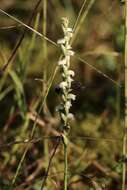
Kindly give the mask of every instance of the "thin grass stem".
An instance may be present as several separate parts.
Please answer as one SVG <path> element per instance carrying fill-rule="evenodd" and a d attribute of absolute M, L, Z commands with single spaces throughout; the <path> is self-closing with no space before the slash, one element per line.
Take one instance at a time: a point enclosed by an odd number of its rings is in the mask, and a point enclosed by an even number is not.
<path fill-rule="evenodd" d="M 68 182 L 68 161 L 67 154 L 68 156 L 67 147 L 64 143 L 64 190 L 67 190 Z"/>
<path fill-rule="evenodd" d="M 119 87 L 121 87 L 121 85 L 116 81 L 106 74 L 102 72 L 102 71 L 90 64 L 82 58 L 80 56 L 76 55 L 75 54 L 75 58 L 76 58 L 83 63 L 89 66 L 90 68 L 91 66 L 91 69 L 95 70 L 98 74 L 102 75 L 102 76 L 110 81 Z"/>
<path fill-rule="evenodd" d="M 43 85 L 43 92 L 45 95 L 45 93 L 47 86 L 47 60 L 48 62 L 47 57 L 47 41 L 45 40 L 43 40 L 42 48 L 43 52 L 43 66 L 44 64 L 43 69 L 43 82 L 44 80 Z M 43 35 L 46 36 L 47 32 L 47 0 L 44 0 L 43 3 L 43 20 L 42 25 Z M 43 110 L 44 114 L 48 114 L 46 113 L 49 112 L 46 102 L 45 103 Z"/>
<path fill-rule="evenodd" d="M 38 116 L 40 113 L 43 107 L 45 102 L 50 89 L 53 81 L 57 72 L 58 68 L 57 66 L 54 71 L 50 79 L 49 80 L 48 86 L 47 88 L 47 92 L 46 90 L 45 95 L 39 109 L 38 113 L 36 114 L 35 121 L 33 125 L 32 132 L 31 130 L 30 137 L 31 141 L 34 135 L 37 123 Z M 16 170 L 16 172 L 13 178 L 10 190 L 12 189 L 14 185 L 19 174 L 19 172 L 24 161 L 26 155 L 29 149 L 29 147 L 31 143 L 28 143 L 27 146 L 26 146 L 20 161 Z M 42 93 L 40 97 L 42 100 Z"/>
<path fill-rule="evenodd" d="M 125 158 L 127 155 L 127 0 L 125 0 L 125 113 L 124 120 L 125 118 L 124 123 L 123 138 L 123 163 L 122 178 L 122 190 L 125 190 L 126 188 L 126 165 Z"/>
<path fill-rule="evenodd" d="M 81 16 L 84 8 L 87 1 L 88 0 L 84 0 L 83 4 L 82 5 L 76 20 L 74 25 L 73 27 L 73 31 L 74 33 L 79 23 L 80 19 Z"/>
<path fill-rule="evenodd" d="M 48 41 L 52 44 L 56 46 L 57 46 L 57 44 L 45 36 L 44 35 L 33 28 L 29 26 L 23 22 L 18 19 L 14 17 L 8 13 L 1 9 L 0 8 L 0 12 L 1 12 L 13 20 L 25 27 L 29 30 L 35 33 L 39 36 Z"/>
<path fill-rule="evenodd" d="M 71 41 L 71 44 L 73 44 L 75 40 L 78 35 L 80 29 L 88 13 L 95 1 L 96 0 L 91 0 L 88 5 L 81 18 L 82 19 L 80 19 L 78 24 L 75 25 L 78 26 L 73 29 L 75 29 L 73 37 Z M 83 6 L 84 8 L 84 3 Z"/>
<path fill-rule="evenodd" d="M 48 64 L 47 59 L 48 61 L 47 56 L 47 41 L 45 40 L 43 40 L 43 50 L 42 48 L 43 52 L 43 66 L 44 64 L 43 71 L 43 93 L 45 94 L 47 86 L 47 62 Z M 47 0 L 44 0 L 43 3 L 43 18 L 42 22 L 43 21 L 42 25 L 43 35 L 46 36 L 47 32 Z M 44 143 L 44 152 L 45 156 L 46 164 L 48 164 L 49 150 L 48 144 L 48 140 L 45 140 Z M 43 108 L 44 115 L 47 115 L 49 112 L 46 100 Z M 49 131 L 46 131 L 46 135 L 48 132 Z"/>

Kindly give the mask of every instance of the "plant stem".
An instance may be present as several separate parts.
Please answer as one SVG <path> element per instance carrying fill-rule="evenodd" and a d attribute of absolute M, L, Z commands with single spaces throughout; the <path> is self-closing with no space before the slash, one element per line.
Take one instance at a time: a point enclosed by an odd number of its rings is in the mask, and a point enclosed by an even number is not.
<path fill-rule="evenodd" d="M 96 1 L 94 0 L 90 0 L 88 5 L 82 16 L 80 15 L 82 13 L 79 13 L 79 18 L 81 16 L 81 17 L 80 21 L 78 17 L 78 21 L 76 21 L 76 23 L 73 30 L 74 30 L 73 33 L 74 31 L 73 39 L 72 37 L 71 44 L 73 44 L 76 39 L 78 33 L 82 25 L 84 20 L 85 20 L 86 17 L 89 12 L 89 11 L 94 3 Z M 84 9 L 85 2 L 84 2 L 82 6 Z"/>
<path fill-rule="evenodd" d="M 63 53 L 63 57 L 60 61 L 59 59 L 58 65 L 60 66 L 60 70 L 62 79 L 62 81 L 59 85 L 59 87 L 62 93 L 61 96 L 62 104 L 61 102 L 62 110 L 60 107 L 59 111 L 61 119 L 62 131 L 61 130 L 62 134 L 64 151 L 64 190 L 67 190 L 68 180 L 67 176 L 68 166 L 67 154 L 68 140 L 68 135 L 70 127 L 69 122 L 70 116 L 73 117 L 73 114 L 70 113 L 70 109 L 72 105 L 72 101 L 74 101 L 76 96 L 72 93 L 72 89 L 71 87 L 73 79 L 73 76 L 76 74 L 70 68 L 70 59 L 74 54 L 71 47 L 70 42 L 71 39 L 73 34 L 72 33 L 72 28 L 69 27 L 69 22 L 67 18 L 62 18 L 62 27 L 64 35 L 64 38 L 60 39 L 59 39 L 57 43 L 61 45 L 61 49 Z"/>
<path fill-rule="evenodd" d="M 67 153 L 67 147 L 64 143 L 64 190 L 67 190 L 67 186 L 68 180 L 67 176 L 68 170 L 68 166 Z"/>
<path fill-rule="evenodd" d="M 43 48 L 42 48 L 44 53 L 43 54 L 43 62 L 44 66 L 43 71 L 43 81 L 44 79 L 43 86 L 43 94 L 45 94 L 47 86 L 47 41 L 44 40 L 43 43 Z M 45 35 L 46 37 L 47 31 L 47 0 L 44 0 L 43 3 L 43 21 L 42 25 L 43 35 Z M 48 141 L 46 141 L 48 140 L 44 141 L 44 151 L 46 159 L 46 163 L 48 164 L 48 156 L 49 152 L 48 147 Z M 44 115 L 46 115 L 48 113 L 48 109 L 46 101 L 45 102 L 43 109 Z M 46 133 L 48 132 L 47 130 Z"/>
<path fill-rule="evenodd" d="M 43 35 L 47 36 L 46 35 L 47 31 L 47 0 L 44 0 L 43 3 L 43 28 L 42 26 L 43 30 Z M 44 78 L 43 76 L 44 82 L 44 86 L 47 79 L 47 41 L 44 40 L 43 42 L 43 46 L 44 58 L 44 68 L 45 66 L 44 71 Z"/>
<path fill-rule="evenodd" d="M 123 138 L 123 158 L 124 159 L 127 153 L 127 147 L 126 149 L 127 145 L 127 0 L 125 0 L 125 113 L 124 120 L 125 118 L 124 123 L 125 121 L 124 125 Z M 123 160 L 123 164 L 122 179 L 122 190 L 125 190 L 126 182 L 126 162 Z"/>

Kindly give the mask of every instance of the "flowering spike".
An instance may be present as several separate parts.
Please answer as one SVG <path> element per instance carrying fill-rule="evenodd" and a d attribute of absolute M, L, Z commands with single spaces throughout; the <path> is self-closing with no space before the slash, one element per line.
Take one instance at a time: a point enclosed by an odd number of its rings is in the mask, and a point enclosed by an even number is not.
<path fill-rule="evenodd" d="M 73 118 L 73 114 L 70 113 L 70 109 L 72 105 L 72 100 L 73 102 L 76 98 L 76 96 L 70 91 L 72 91 L 71 87 L 73 79 L 73 78 L 75 74 L 73 70 L 70 70 L 70 59 L 74 54 L 74 53 L 71 46 L 70 41 L 73 35 L 72 30 L 73 32 L 72 28 L 68 27 L 69 23 L 67 18 L 62 18 L 62 25 L 64 36 L 63 38 L 58 40 L 57 42 L 61 47 L 62 52 L 63 54 L 62 58 L 58 63 L 61 69 L 61 72 L 62 80 L 59 85 L 60 88 L 62 93 L 61 92 L 61 97 L 62 101 L 63 109 L 59 111 L 63 127 L 62 129 L 63 133 L 67 133 L 69 128 L 70 128 L 69 123 L 70 118 Z"/>

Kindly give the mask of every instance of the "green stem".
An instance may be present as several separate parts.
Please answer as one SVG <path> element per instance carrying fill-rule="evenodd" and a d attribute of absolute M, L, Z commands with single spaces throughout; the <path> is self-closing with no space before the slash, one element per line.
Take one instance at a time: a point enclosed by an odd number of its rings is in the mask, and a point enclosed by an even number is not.
<path fill-rule="evenodd" d="M 64 144 L 64 190 L 67 190 L 68 177 L 67 176 L 68 170 L 68 166 L 67 153 L 67 145 Z"/>
<path fill-rule="evenodd" d="M 81 16 L 81 19 L 79 18 L 78 19 L 76 22 L 76 23 L 73 30 L 74 30 L 73 33 L 74 31 L 73 39 L 72 37 L 71 44 L 73 44 L 81 27 L 86 17 L 89 12 L 89 11 L 94 3 L 96 1 L 94 0 L 90 0 L 88 5 L 86 9 L 82 15 L 82 16 L 80 15 L 82 11 L 82 10 L 81 11 L 79 14 L 79 17 Z M 84 2 L 81 9 L 84 9 L 85 2 Z"/>
<path fill-rule="evenodd" d="M 47 0 L 44 0 L 43 3 L 43 35 L 45 35 L 46 37 L 47 29 Z M 44 68 L 45 66 L 44 71 L 44 75 L 43 79 L 45 80 L 44 83 L 44 85 L 47 79 L 47 43 L 44 39 L 43 44 L 43 49 L 44 55 L 43 53 L 44 57 Z"/>
<path fill-rule="evenodd" d="M 43 62 L 44 66 L 43 71 L 43 81 L 44 79 L 43 88 L 43 92 L 45 93 L 47 85 L 46 83 L 47 81 L 47 43 L 44 39 L 43 44 Z M 42 23 L 43 27 L 42 25 L 43 35 L 46 36 L 47 30 L 47 0 L 44 0 L 43 3 L 43 25 Z M 46 113 L 47 109 L 46 101 L 43 109 L 44 113 Z"/>
<path fill-rule="evenodd" d="M 44 56 L 43 58 L 44 66 L 43 71 L 44 69 L 43 74 L 43 79 L 44 81 L 43 86 L 43 90 L 44 94 L 45 94 L 47 86 L 47 43 L 44 39 L 43 44 L 43 53 L 44 51 L 43 56 Z M 47 31 L 47 0 L 44 0 L 43 3 L 43 21 L 42 25 L 43 35 L 47 36 L 46 35 Z M 48 145 L 48 141 L 46 141 L 48 140 L 44 141 L 44 151 L 46 159 L 46 163 L 48 164 L 48 158 L 49 152 Z M 47 103 L 45 102 L 43 109 L 44 114 L 47 114 L 48 110 Z M 48 132 L 47 130 L 46 133 Z"/>
<path fill-rule="evenodd" d="M 123 157 L 124 159 L 127 154 L 127 147 L 126 149 L 127 145 L 127 0 L 125 0 L 125 121 L 124 125 L 123 138 Z M 126 161 L 125 163 L 123 159 L 123 164 L 122 179 L 122 190 L 125 190 L 126 186 L 125 188 L 126 184 Z"/>

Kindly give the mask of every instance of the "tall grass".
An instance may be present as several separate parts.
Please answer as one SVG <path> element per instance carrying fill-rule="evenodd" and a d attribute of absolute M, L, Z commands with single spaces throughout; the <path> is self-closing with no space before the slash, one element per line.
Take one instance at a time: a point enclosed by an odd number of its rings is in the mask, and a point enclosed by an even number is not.
<path fill-rule="evenodd" d="M 85 0 L 80 10 L 79 15 L 73 29 L 74 33 L 74 35 L 71 41 L 71 43 L 74 43 L 75 40 L 78 36 L 79 31 L 85 19 L 91 8 L 95 1 L 96 0 L 90 0 L 87 7 L 85 11 L 84 12 L 84 7 L 86 3 L 86 2 Z"/>
<path fill-rule="evenodd" d="M 48 41 L 54 45 L 55 47 L 60 48 L 58 44 L 46 37 L 47 31 L 46 33 L 47 27 L 47 0 L 43 0 L 43 22 L 42 26 L 43 30 L 42 34 L 36 30 L 39 22 L 40 17 L 38 16 L 36 21 L 35 24 L 34 28 L 31 27 L 27 25 L 3 11 L 1 11 L 17 22 L 21 24 L 33 32 L 33 36 L 34 40 L 32 40 L 32 45 L 31 43 L 30 49 L 32 49 L 35 43 L 35 38 L 36 34 L 40 36 L 44 40 L 42 45 L 43 53 L 44 70 L 43 75 L 43 91 L 40 96 L 39 99 L 39 108 L 36 114 L 33 126 L 29 136 L 29 140 L 31 141 L 32 140 L 34 136 L 38 118 L 42 110 L 44 110 L 46 114 L 47 113 L 46 102 L 47 97 L 52 84 L 57 72 L 59 68 L 59 66 L 55 66 L 55 67 L 51 76 L 49 80 L 47 82 L 47 69 L 46 65 L 48 60 L 47 59 L 47 41 Z M 66 118 L 63 119 L 63 115 L 61 115 L 62 121 L 63 122 L 66 129 L 64 128 L 60 134 L 62 137 L 64 148 L 64 190 L 67 190 L 68 182 L 68 141 L 69 143 L 68 137 L 68 133 L 66 130 L 69 130 L 69 126 L 67 126 L 68 122 L 67 123 L 67 118 L 69 114 L 68 110 L 66 114 L 65 114 Z M 90 0 L 87 7 L 84 11 L 84 7 L 86 3 L 86 1 L 84 1 L 81 8 L 78 16 L 73 29 L 74 35 L 71 42 L 72 44 L 78 36 L 82 24 L 94 2 L 94 0 Z M 28 151 L 30 147 L 30 142 L 28 142 L 28 143 L 25 147 L 25 149 L 22 156 L 17 168 L 15 175 L 14 175 L 11 188 L 13 189 L 14 186 L 18 177 L 24 161 Z M 74 58 L 86 64 L 93 69 L 98 73 L 109 80 L 116 85 L 118 85 L 118 83 L 110 77 L 102 72 L 94 66 L 90 64 L 76 54 L 75 54 Z M 57 147 L 57 146 L 58 145 L 54 146 L 53 154 L 51 155 L 44 179 L 41 188 L 41 190 L 45 187 L 46 181 L 53 157 L 54 157 Z M 123 164 L 123 175 L 122 190 L 125 190 L 126 167 L 125 161 Z M 127 141 L 126 133 L 126 128 L 124 132 L 123 143 L 123 156 L 127 155 L 126 154 L 126 139 Z M 15 82 L 16 80 L 16 87 L 17 85 L 19 89 L 22 93 L 22 87 L 19 80 L 16 77 L 12 72 L 13 76 L 12 77 Z M 45 140 L 45 155 L 48 155 L 48 152 L 47 143 Z M 61 58 L 65 57 L 65 53 L 62 45 L 61 48 L 63 54 Z M 125 69 L 126 67 L 126 61 L 127 63 L 126 52 L 125 54 Z M 125 87 L 125 98 L 127 95 L 126 88 L 126 84 Z M 125 128 L 127 122 L 125 116 Z M 127 48 L 125 43 L 125 45 L 125 53 Z M 64 108 L 66 104 L 66 102 L 65 101 L 64 104 Z M 64 110 L 64 114 L 67 111 L 65 110 Z M 125 78 L 125 84 L 127 79 Z M 125 76 L 126 76 L 126 70 L 125 72 Z M 4 93 L 6 94 L 6 90 Z"/>
<path fill-rule="evenodd" d="M 124 115 L 125 119 L 124 123 L 123 138 L 123 165 L 122 180 L 122 190 L 125 190 L 126 188 L 126 165 L 127 149 L 127 0 L 125 0 L 125 114 L 124 112 L 125 116 Z"/>
<path fill-rule="evenodd" d="M 47 49 L 47 42 L 48 41 L 44 40 L 42 45 L 43 55 L 43 66 L 44 64 L 43 69 L 43 89 L 42 87 L 43 91 L 43 96 L 44 96 L 46 91 L 47 85 L 47 70 L 48 64 L 47 66 L 48 60 L 47 54 L 48 56 Z M 43 12 L 42 27 L 43 35 L 46 36 L 47 34 L 47 0 L 44 0 L 43 3 Z M 44 148 L 46 160 L 46 163 L 48 163 L 48 156 L 49 152 L 48 147 L 48 142 L 46 139 L 44 142 Z M 44 116 L 48 115 L 49 113 L 48 107 L 46 101 L 45 102 L 43 109 Z"/>

